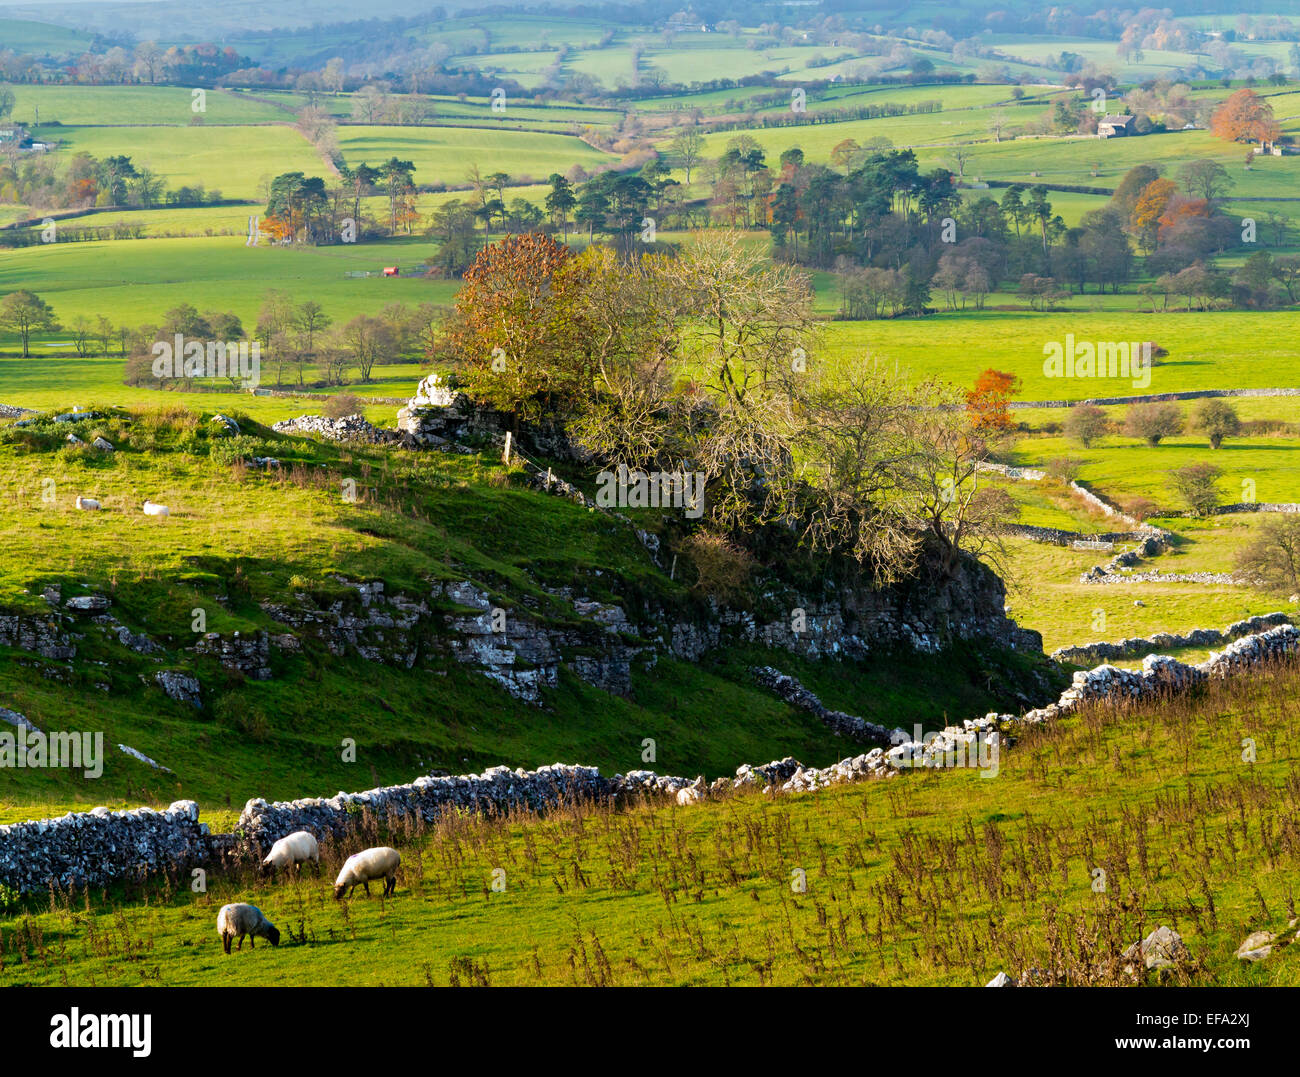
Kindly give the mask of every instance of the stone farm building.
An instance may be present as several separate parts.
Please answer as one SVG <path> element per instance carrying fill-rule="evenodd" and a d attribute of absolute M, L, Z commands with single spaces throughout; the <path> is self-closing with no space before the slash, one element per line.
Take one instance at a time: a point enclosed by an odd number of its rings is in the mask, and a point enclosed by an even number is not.
<path fill-rule="evenodd" d="M 1107 115 L 1098 122 L 1098 137 L 1103 138 L 1133 136 L 1137 135 L 1135 115 Z"/>

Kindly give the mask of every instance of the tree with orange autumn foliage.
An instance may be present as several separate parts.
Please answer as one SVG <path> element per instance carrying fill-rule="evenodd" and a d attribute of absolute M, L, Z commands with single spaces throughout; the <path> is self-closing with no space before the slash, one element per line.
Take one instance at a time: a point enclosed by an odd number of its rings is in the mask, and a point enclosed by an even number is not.
<path fill-rule="evenodd" d="M 591 378 L 577 302 L 580 283 L 568 269 L 575 258 L 570 248 L 539 232 L 508 236 L 482 249 L 465 273 L 462 286 L 444 330 L 442 346 L 458 366 L 458 374 L 471 396 L 527 420 L 568 411 L 567 404 L 589 389 Z"/>
<path fill-rule="evenodd" d="M 975 430 L 986 434 L 1010 429 L 1012 422 L 1009 407 L 1009 399 L 1020 392 L 1022 387 L 1021 380 L 1014 374 L 987 368 L 977 378 L 973 389 L 966 393 L 967 412 Z"/>
<path fill-rule="evenodd" d="M 1149 253 L 1155 249 L 1157 243 L 1160 220 L 1171 200 L 1177 192 L 1177 186 L 1173 181 L 1160 177 L 1146 185 L 1142 190 L 1134 206 L 1130 219 L 1130 228 L 1140 248 Z"/>
<path fill-rule="evenodd" d="M 1176 194 L 1167 201 L 1165 210 L 1159 217 L 1158 237 L 1162 241 L 1183 222 L 1193 218 L 1210 218 L 1210 205 L 1205 199 L 1191 198 Z"/>
<path fill-rule="evenodd" d="M 271 238 L 272 242 L 281 242 L 294 236 L 295 232 L 294 224 L 286 217 L 272 214 L 261 218 L 258 224 L 258 230 Z"/>
<path fill-rule="evenodd" d="M 93 205 L 98 193 L 97 183 L 94 177 L 84 177 L 72 181 L 69 185 L 68 202 L 73 205 Z"/>
<path fill-rule="evenodd" d="M 1272 105 L 1248 88 L 1244 88 L 1231 95 L 1213 115 L 1210 122 L 1211 132 L 1217 137 L 1232 141 L 1271 142 L 1277 140 L 1282 130 L 1274 117 Z"/>

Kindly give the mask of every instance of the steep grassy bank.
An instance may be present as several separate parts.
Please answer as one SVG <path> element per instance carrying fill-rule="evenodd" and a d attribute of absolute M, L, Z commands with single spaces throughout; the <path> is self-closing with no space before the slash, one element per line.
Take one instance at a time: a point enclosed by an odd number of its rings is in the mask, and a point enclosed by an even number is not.
<path fill-rule="evenodd" d="M 103 418 L 0 427 L 0 464 L 11 481 L 0 495 L 0 614 L 50 624 L 52 604 L 97 594 L 110 600 L 108 625 L 88 615 L 60 623 L 74 638 L 76 658 L 41 658 L 26 650 L 0 648 L 0 703 L 47 731 L 103 731 L 107 748 L 104 776 L 93 780 L 69 770 L 0 770 L 0 822 L 59 814 L 69 809 L 197 799 L 206 812 L 236 810 L 250 797 L 288 798 L 400 782 L 434 769 L 460 773 L 503 763 L 531 767 L 562 760 L 623 772 L 644 765 L 643 740 L 655 740 L 658 768 L 713 777 L 788 754 L 815 765 L 833 762 L 855 748 L 753 683 L 750 666 L 774 664 L 798 676 L 831 706 L 905 728 L 1040 704 L 1059 690 L 1028 657 L 970 645 L 943 656 L 884 653 L 863 664 L 806 662 L 751 646 L 684 662 L 646 652 L 632 662 L 631 692 L 623 699 L 567 673 L 531 707 L 455 659 L 439 635 L 444 617 L 466 612 L 430 590 L 441 580 L 472 580 L 508 615 L 558 629 L 587 630 L 565 593 L 634 610 L 642 602 L 689 617 L 710 615 L 684 560 L 673 579 L 648 556 L 628 522 L 525 488 L 494 453 L 419 453 L 282 436 L 237 413 L 241 434 L 228 438 L 211 418 L 174 407 L 145 413 L 103 408 Z M 370 641 L 403 657 L 378 662 L 305 636 L 300 649 L 270 648 L 268 680 L 247 675 L 196 649 L 210 632 L 229 639 L 290 631 L 272 612 L 281 606 L 357 615 L 363 600 L 347 581 L 383 581 L 387 594 L 429 603 L 428 615 L 401 637 L 382 627 Z M 159 670 L 187 671 L 202 683 L 201 707 L 167 697 L 154 681 Z M 156 771 L 116 750 L 118 743 L 138 749 L 174 773 Z M 121 644 L 119 626 L 160 648 L 142 653 Z M 70 429 L 86 444 L 101 434 L 117 447 L 112 453 L 66 442 Z M 281 467 L 257 470 L 239 461 L 249 456 L 275 456 Z M 142 515 L 145 498 L 170 506 L 165 519 Z M 100 501 L 98 513 L 75 509 L 78 495 Z M 344 740 L 356 742 L 355 761 L 345 761 Z"/>

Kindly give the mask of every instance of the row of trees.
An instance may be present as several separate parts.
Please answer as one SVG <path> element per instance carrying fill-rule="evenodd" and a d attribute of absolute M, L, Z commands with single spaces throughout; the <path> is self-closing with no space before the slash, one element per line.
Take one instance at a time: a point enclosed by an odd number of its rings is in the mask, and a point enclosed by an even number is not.
<path fill-rule="evenodd" d="M 82 52 L 62 65 L 49 65 L 31 54 L 20 54 L 8 49 L 0 50 L 0 77 L 13 82 L 92 84 L 104 85 L 178 83 L 186 85 L 205 84 L 229 75 L 251 63 L 233 48 L 209 43 L 163 46 L 152 40 L 129 47 L 108 43 L 99 48 Z"/>
<path fill-rule="evenodd" d="M 337 325 L 315 300 L 295 301 L 288 293 L 272 289 L 264 295 L 255 331 L 265 358 L 275 368 L 275 386 L 282 385 L 286 372 L 293 375 L 299 387 L 305 384 L 306 371 L 315 368 L 321 383 L 339 386 L 349 383 L 349 371 L 355 371 L 357 381 L 371 382 L 375 366 L 412 361 L 426 354 L 433 344 L 436 330 L 446 311 L 432 302 L 413 306 L 390 302 L 375 314 L 362 314 Z"/>
<path fill-rule="evenodd" d="M 104 315 L 77 315 L 65 327 L 47 301 L 27 290 L 13 291 L 0 300 L 0 331 L 18 337 L 24 358 L 29 357 L 32 337 L 66 330 L 78 356 L 108 356 L 116 352 L 125 362 L 127 384 L 160 386 L 152 370 L 155 342 L 173 343 L 178 334 L 188 341 L 231 343 L 246 340 L 258 342 L 263 370 L 274 370 L 276 387 L 283 385 L 287 376 L 301 388 L 312 371 L 317 384 L 341 386 L 348 383 L 352 374 L 362 383 L 371 381 L 375 366 L 412 361 L 433 350 L 445 309 L 433 304 L 389 304 L 375 314 L 362 314 L 338 325 L 315 300 L 297 301 L 284 291 L 273 289 L 265 293 L 253 333 L 247 332 L 240 318 L 232 312 L 200 311 L 191 304 L 180 304 L 165 313 L 160 323 L 135 326 L 116 324 Z M 197 378 L 184 378 L 178 387 L 193 388 Z"/>
<path fill-rule="evenodd" d="M 769 228 L 776 260 L 834 268 L 839 275 L 842 316 L 860 319 L 923 312 L 940 302 L 950 309 L 981 308 L 988 294 L 1000 288 L 1017 291 L 1033 309 L 1054 309 L 1076 291 L 1120 291 L 1142 269 L 1151 277 L 1137 289 L 1155 308 L 1207 309 L 1227 304 L 1258 309 L 1295 303 L 1300 282 L 1300 259 L 1260 250 L 1258 245 L 1285 243 L 1290 228 L 1284 217 L 1272 212 L 1256 223 L 1252 236 L 1222 211 L 1222 199 L 1235 183 L 1223 165 L 1207 158 L 1182 164 L 1171 180 L 1157 164 L 1130 169 L 1107 204 L 1084 215 L 1077 227 L 1066 227 L 1044 186 L 1012 185 L 997 199 L 989 195 L 962 201 L 948 169 L 921 173 L 912 152 L 841 144 L 831 156 L 840 168 L 807 164 L 797 147 L 781 154 L 779 175 L 770 175 L 762 151 L 745 135 L 728 145 L 715 186 L 713 222 L 744 229 L 758 223 Z M 683 189 L 657 157 L 636 173 L 603 173 L 578 183 L 554 173 L 542 209 L 521 198 L 506 200 L 507 174 L 475 177 L 473 196 L 446 203 L 432 214 L 427 232 L 440 246 L 428 264 L 441 275 L 458 276 L 494 234 L 543 230 L 568 239 L 570 231 L 608 240 L 622 253 L 654 249 L 657 229 L 684 223 L 676 211 Z M 1243 266 L 1230 273 L 1217 270 L 1212 259 L 1222 252 L 1249 247 L 1258 244 Z"/>
<path fill-rule="evenodd" d="M 265 292 L 255 327 L 249 333 L 233 312 L 199 311 L 192 304 L 182 304 L 166 312 L 160 323 L 118 329 L 119 346 L 126 361 L 127 384 L 189 389 L 197 385 L 197 378 L 186 378 L 159 383 L 152 370 L 155 342 L 172 342 L 178 333 L 187 340 L 231 342 L 246 340 L 258 343 L 264 385 L 270 372 L 274 370 L 274 385 L 281 388 L 287 381 L 300 387 L 310 384 L 333 386 L 372 381 L 375 366 L 410 361 L 425 354 L 434 341 L 434 330 L 445 312 L 434 304 L 389 304 L 377 313 L 360 315 L 339 324 L 314 300 L 299 301 L 280 289 Z M 89 337 L 107 349 L 108 343 L 100 328 L 107 321 L 101 317 Z"/>
<path fill-rule="evenodd" d="M 1236 409 L 1228 402 L 1220 398 L 1207 398 L 1196 404 L 1186 423 L 1179 405 L 1168 401 L 1137 404 L 1130 407 L 1122 424 L 1114 424 L 1100 406 L 1086 404 L 1076 405 L 1070 409 L 1063 423 L 1063 431 L 1086 447 L 1105 436 L 1116 433 L 1145 441 L 1148 446 L 1155 447 L 1164 439 L 1179 435 L 1186 429 L 1206 435 L 1212 449 L 1219 449 L 1225 439 L 1240 434 L 1242 424 Z"/>

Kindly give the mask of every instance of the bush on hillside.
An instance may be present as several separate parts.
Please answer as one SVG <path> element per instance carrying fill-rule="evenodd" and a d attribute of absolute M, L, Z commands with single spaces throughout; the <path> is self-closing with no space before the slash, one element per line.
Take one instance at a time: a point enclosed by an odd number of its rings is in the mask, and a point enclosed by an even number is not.
<path fill-rule="evenodd" d="M 1300 593 L 1300 517 L 1289 515 L 1278 515 L 1266 518 L 1252 541 L 1237 555 L 1236 568 L 1245 578 L 1264 590 L 1279 593 Z"/>
<path fill-rule="evenodd" d="M 1210 515 L 1219 503 L 1219 494 L 1217 483 L 1222 474 L 1221 469 L 1211 464 L 1199 463 L 1189 465 L 1170 471 L 1170 487 L 1182 502 L 1190 511 L 1199 516 Z"/>
<path fill-rule="evenodd" d="M 1144 439 L 1150 447 L 1157 447 L 1162 439 L 1177 435 L 1182 431 L 1183 423 L 1180 409 L 1174 402 L 1135 404 L 1129 410 L 1125 420 L 1124 431 L 1126 436 Z"/>

